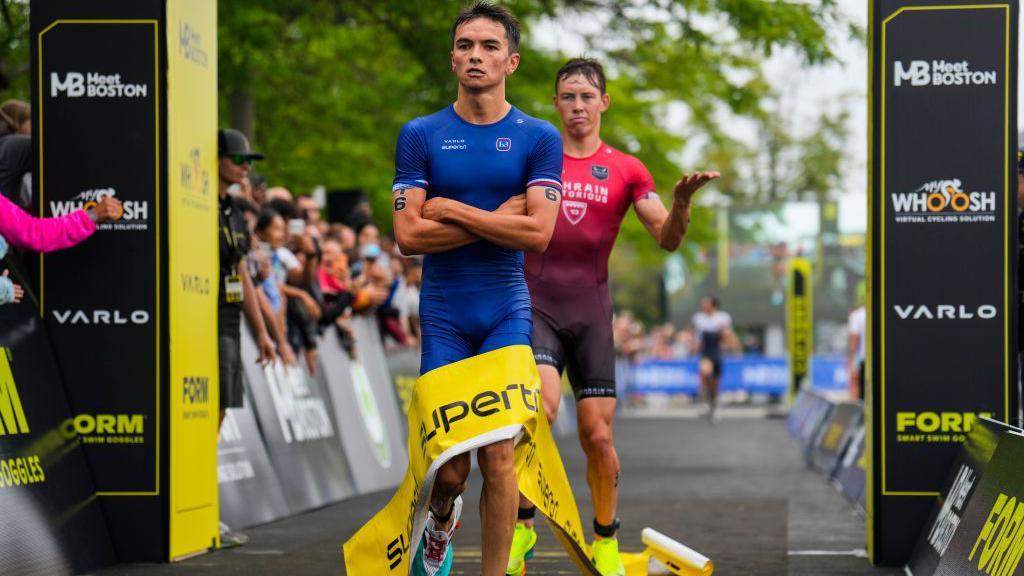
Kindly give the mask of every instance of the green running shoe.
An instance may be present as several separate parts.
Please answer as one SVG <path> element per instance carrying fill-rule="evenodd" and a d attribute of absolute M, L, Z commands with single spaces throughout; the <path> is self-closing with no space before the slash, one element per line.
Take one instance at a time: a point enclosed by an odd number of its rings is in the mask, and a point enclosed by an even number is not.
<path fill-rule="evenodd" d="M 595 540 L 592 549 L 594 563 L 598 571 L 604 576 L 626 576 L 625 568 L 619 554 L 618 543 L 617 538 L 604 538 L 606 539 Z"/>
<path fill-rule="evenodd" d="M 515 527 L 506 574 L 510 576 L 522 576 L 526 571 L 526 561 L 532 559 L 537 538 L 536 532 L 522 523 L 517 523 Z"/>

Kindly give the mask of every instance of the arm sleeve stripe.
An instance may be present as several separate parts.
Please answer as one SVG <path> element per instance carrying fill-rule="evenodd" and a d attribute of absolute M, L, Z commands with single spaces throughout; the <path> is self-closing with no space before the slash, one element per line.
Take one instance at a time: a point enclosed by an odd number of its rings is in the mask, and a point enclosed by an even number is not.
<path fill-rule="evenodd" d="M 529 181 L 526 187 L 539 186 L 546 186 L 555 188 L 561 192 L 562 186 L 559 181 L 547 178 L 539 178 Z"/>

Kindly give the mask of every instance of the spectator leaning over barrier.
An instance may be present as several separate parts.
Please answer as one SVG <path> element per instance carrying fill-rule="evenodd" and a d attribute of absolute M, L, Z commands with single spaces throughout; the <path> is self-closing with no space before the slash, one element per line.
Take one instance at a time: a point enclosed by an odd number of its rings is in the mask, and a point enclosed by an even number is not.
<path fill-rule="evenodd" d="M 362 298 L 364 308 L 369 302 L 369 295 L 365 293 L 361 294 L 354 293 L 351 289 L 351 274 L 348 255 L 336 240 L 327 239 L 322 246 L 322 257 L 318 274 L 319 289 L 322 296 L 323 314 L 320 319 L 320 325 L 326 329 L 334 326 L 342 346 L 352 359 L 356 356 L 354 336 L 348 322 L 357 303 L 357 298 Z"/>
<path fill-rule="evenodd" d="M 287 296 L 286 311 L 286 320 L 288 340 L 294 350 L 303 352 L 310 373 L 315 374 L 319 330 L 317 323 L 321 315 L 320 305 L 313 292 L 313 286 L 317 279 L 318 255 L 316 244 L 307 231 L 306 222 L 302 219 L 289 191 L 281 186 L 268 190 L 268 207 L 278 213 L 286 224 L 281 235 L 274 235 L 269 239 L 275 254 L 275 263 L 282 266 L 275 266 L 282 293 Z"/>
<path fill-rule="evenodd" d="M 350 307 L 352 312 L 364 312 L 369 310 L 386 299 L 387 295 L 386 291 L 372 287 L 356 287 L 352 277 L 351 266 L 352 258 L 350 254 L 354 250 L 345 250 L 341 242 L 332 237 L 323 245 L 323 259 L 318 277 L 325 302 L 331 305 L 332 295 L 344 292 L 350 296 L 342 296 L 342 299 L 350 299 L 350 303 L 345 306 Z"/>
<path fill-rule="evenodd" d="M 246 137 L 239 131 L 232 129 L 223 129 L 218 132 L 219 224 L 220 266 L 218 320 L 220 370 L 220 418 L 222 422 L 227 408 L 242 407 L 244 399 L 240 345 L 240 322 L 243 311 L 256 337 L 260 363 L 268 363 L 274 358 L 274 346 L 263 322 L 245 258 L 251 243 L 241 204 L 227 190 L 233 185 L 241 185 L 253 161 L 264 157 L 251 151 Z"/>
<path fill-rule="evenodd" d="M 250 275 L 246 258 L 250 245 L 250 237 L 242 202 L 229 192 L 229 188 L 241 189 L 247 183 L 246 176 L 253 161 L 263 159 L 262 155 L 251 151 L 247 138 L 239 130 L 223 129 L 218 132 L 219 252 L 218 328 L 220 395 L 220 424 L 229 408 L 243 407 L 244 398 L 240 324 L 243 311 L 256 339 L 259 363 L 265 364 L 273 360 L 275 350 L 262 317 L 259 300 Z M 221 522 L 221 539 L 223 547 L 244 544 L 249 539 L 244 535 L 233 532 Z"/>
<path fill-rule="evenodd" d="M 9 271 L 4 268 L 0 274 L 0 305 L 20 302 L 24 294 L 23 288 L 19 285 L 14 283 L 9 277 Z M 1 235 L 0 237 L 0 262 L 6 256 L 7 248 L 7 243 Z"/>
<path fill-rule="evenodd" d="M 320 208 L 317 204 L 316 200 L 311 196 L 299 196 L 296 200 L 296 204 L 299 211 L 299 217 L 306 221 L 308 232 L 318 240 L 323 240 L 323 235 L 322 226 L 324 223 L 321 219 Z"/>
<path fill-rule="evenodd" d="M 14 118 L 0 107 L 0 193 L 13 201 L 21 207 L 28 207 L 31 202 L 31 179 L 30 174 L 32 162 L 32 145 L 30 136 L 22 132 L 23 129 L 30 129 L 30 123 L 19 121 L 17 113 Z M 3 104 L 8 109 L 16 111 L 19 107 L 9 101 Z"/>
<path fill-rule="evenodd" d="M 64 216 L 49 218 L 36 218 L 4 196 L 0 194 L 0 233 L 12 247 L 33 251 L 46 253 L 75 246 L 93 234 L 97 224 L 113 221 L 121 214 L 122 204 L 111 196 L 103 196 L 95 205 L 85 209 L 80 209 Z"/>
<path fill-rule="evenodd" d="M 9 119 L 13 125 L 17 127 L 16 134 L 31 135 L 31 108 L 29 103 L 24 101 L 12 99 L 0 104 L 0 114 Z"/>
<path fill-rule="evenodd" d="M 9 246 L 31 251 L 47 253 L 75 246 L 93 234 L 97 224 L 114 220 L 120 215 L 122 208 L 120 202 L 112 197 L 104 196 L 93 206 L 73 212 L 64 216 L 51 218 L 35 218 L 4 196 L 0 194 L 0 261 L 4 258 Z M 23 288 L 9 279 L 8 272 L 4 270 L 0 279 L 0 304 L 19 303 L 23 294 Z"/>
<path fill-rule="evenodd" d="M 284 322 L 287 297 L 282 293 L 281 286 L 284 276 L 284 267 L 278 254 L 274 249 L 275 242 L 282 242 L 279 238 L 283 237 L 285 225 L 283 220 L 277 212 L 270 208 L 264 208 L 260 213 L 254 228 L 255 245 L 250 253 L 252 258 L 257 262 L 257 267 L 259 280 L 258 284 L 260 289 L 268 299 L 272 310 L 275 316 L 280 322 Z"/>
<path fill-rule="evenodd" d="M 420 336 L 419 313 L 420 289 L 422 277 L 422 261 L 418 258 L 409 258 L 400 260 L 396 258 L 395 262 L 401 262 L 403 267 L 402 274 L 396 281 L 398 285 L 392 298 L 392 306 L 397 310 L 403 329 L 407 335 L 407 346 L 416 346 Z"/>

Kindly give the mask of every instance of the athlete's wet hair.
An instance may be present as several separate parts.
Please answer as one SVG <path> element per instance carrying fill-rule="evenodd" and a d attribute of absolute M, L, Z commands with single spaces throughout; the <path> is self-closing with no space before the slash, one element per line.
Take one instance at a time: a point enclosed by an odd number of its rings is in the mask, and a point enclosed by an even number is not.
<path fill-rule="evenodd" d="M 563 80 L 581 73 L 588 81 L 599 89 L 602 95 L 606 93 L 606 79 L 603 67 L 596 59 L 579 57 L 571 59 L 563 65 L 556 75 L 555 89 L 557 94 L 558 88 L 558 84 Z"/>
<path fill-rule="evenodd" d="M 516 17 L 507 9 L 489 1 L 483 0 L 475 3 L 460 14 L 453 24 L 451 31 L 452 46 L 454 45 L 456 32 L 459 26 L 477 18 L 485 18 L 501 24 L 505 30 L 505 35 L 509 45 L 509 54 L 518 53 L 520 38 L 520 24 Z"/>

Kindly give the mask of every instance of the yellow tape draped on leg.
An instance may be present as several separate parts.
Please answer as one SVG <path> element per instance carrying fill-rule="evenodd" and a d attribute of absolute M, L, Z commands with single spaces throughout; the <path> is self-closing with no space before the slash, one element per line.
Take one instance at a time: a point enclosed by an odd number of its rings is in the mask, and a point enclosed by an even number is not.
<path fill-rule="evenodd" d="M 598 574 L 589 560 L 589 550 L 584 541 L 579 514 L 563 465 L 541 405 L 540 381 L 530 347 L 516 344 L 436 369 L 420 377 L 416 383 L 408 413 L 408 444 L 409 464 L 404 479 L 390 502 L 344 545 L 345 564 L 349 576 L 408 574 L 425 524 L 429 495 L 437 470 L 452 457 L 500 440 L 516 439 L 515 466 L 519 488 L 548 520 L 553 531 L 583 574 Z"/>

